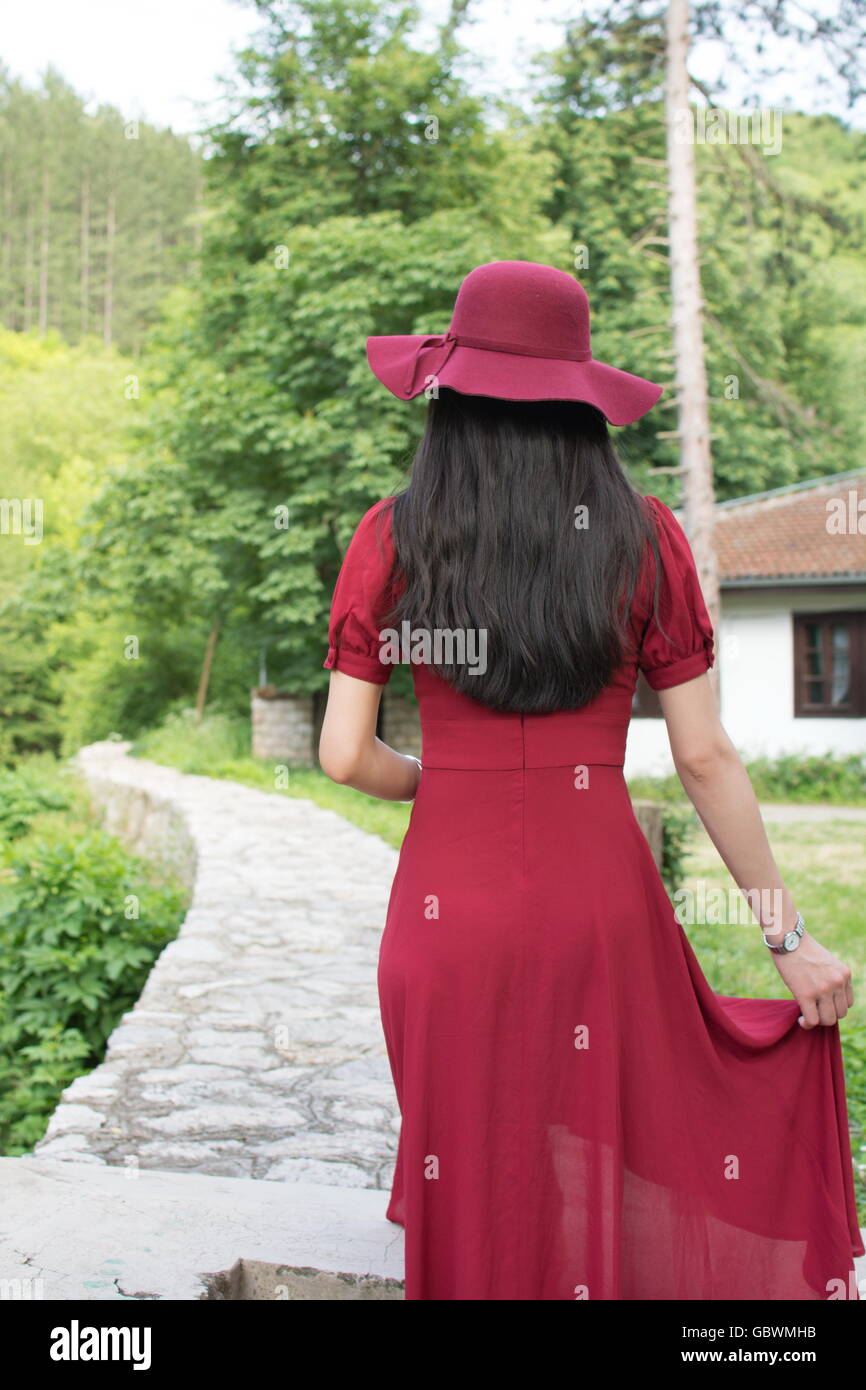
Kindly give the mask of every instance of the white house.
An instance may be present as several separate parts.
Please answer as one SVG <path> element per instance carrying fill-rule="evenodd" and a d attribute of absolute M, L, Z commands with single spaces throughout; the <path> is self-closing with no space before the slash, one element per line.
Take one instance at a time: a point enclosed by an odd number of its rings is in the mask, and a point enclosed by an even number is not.
<path fill-rule="evenodd" d="M 720 570 L 722 619 L 717 641 L 722 721 L 742 756 L 821 753 L 866 754 L 866 471 L 860 469 L 717 504 L 716 541 Z M 665 728 L 656 699 L 642 680 L 629 733 L 625 770 L 627 776 L 673 772 Z"/>

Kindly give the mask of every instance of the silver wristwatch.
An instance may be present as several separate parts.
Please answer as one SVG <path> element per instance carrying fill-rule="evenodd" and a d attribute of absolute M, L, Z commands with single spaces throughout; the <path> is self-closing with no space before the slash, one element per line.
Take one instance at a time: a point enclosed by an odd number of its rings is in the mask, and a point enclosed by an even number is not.
<path fill-rule="evenodd" d="M 781 943 L 773 944 L 767 941 L 766 936 L 762 933 L 764 943 L 773 953 L 788 953 L 797 949 L 805 930 L 805 922 L 798 910 L 794 928 L 785 934 Z"/>

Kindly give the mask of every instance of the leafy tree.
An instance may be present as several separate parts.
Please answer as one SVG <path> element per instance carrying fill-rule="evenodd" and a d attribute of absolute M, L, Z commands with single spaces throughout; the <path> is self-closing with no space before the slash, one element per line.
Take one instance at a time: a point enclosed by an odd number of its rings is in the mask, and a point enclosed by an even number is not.
<path fill-rule="evenodd" d="M 704 144 L 697 145 L 700 252 L 716 495 L 730 497 L 848 468 L 864 447 L 864 424 L 849 390 L 836 390 L 833 380 L 850 381 L 862 360 L 866 285 L 860 252 L 866 233 L 866 195 L 860 174 L 866 137 L 831 117 L 813 118 L 785 113 L 782 151 L 773 157 L 752 145 Z M 550 217 L 567 222 L 575 245 L 587 249 L 588 266 L 582 274 L 594 308 L 593 351 L 668 386 L 664 402 L 623 441 L 641 484 L 672 502 L 678 500 L 671 350 L 663 92 L 664 70 L 663 12 L 656 6 L 615 6 L 569 26 L 563 46 L 540 64 L 538 141 L 557 161 L 547 209 Z"/>
<path fill-rule="evenodd" d="M 61 630 L 75 612 L 75 552 L 80 514 L 106 470 L 124 454 L 135 403 L 124 398 L 129 362 L 90 339 L 70 347 L 53 330 L 43 337 L 0 330 L 0 495 L 9 505 L 29 506 L 33 534 L 28 538 L 11 510 L 0 543 L 0 764 L 35 748 L 60 748 L 62 683 L 71 658 L 66 632 Z"/>
<path fill-rule="evenodd" d="M 211 132 L 210 189 L 214 212 L 205 229 L 201 279 L 192 297 L 177 296 L 152 344 L 148 449 L 153 464 L 122 470 L 109 481 L 90 511 L 84 538 L 86 579 L 135 602 L 140 613 L 170 609 L 197 637 L 201 659 L 218 624 L 217 683 L 224 649 L 246 643 L 249 686 L 257 676 L 259 650 L 267 649 L 269 676 L 297 692 L 320 688 L 328 603 L 344 546 L 362 510 L 396 485 L 419 431 L 421 413 L 388 397 L 366 367 L 365 340 L 371 333 L 444 331 L 460 280 L 479 261 L 514 258 L 568 263 L 567 239 L 541 211 L 551 160 L 533 148 L 528 131 L 493 130 L 453 72 L 453 44 L 425 54 L 410 45 L 414 7 L 354 0 L 261 5 L 271 24 L 266 48 L 244 59 L 244 72 L 258 93 L 231 121 Z"/>
<path fill-rule="evenodd" d="M 476 263 L 531 258 L 574 270 L 590 291 L 595 354 L 672 385 L 662 105 L 663 41 L 658 11 L 645 6 L 574 23 L 542 67 L 532 112 L 479 102 L 459 77 L 461 0 L 429 52 L 414 41 L 417 7 L 388 0 L 261 0 L 262 40 L 242 56 L 232 112 L 206 136 L 207 211 L 199 227 L 190 226 L 186 155 L 164 131 L 129 141 L 117 112 L 86 119 L 60 89 L 38 100 L 64 108 L 88 155 L 75 164 L 80 232 L 86 168 L 92 210 L 116 193 L 113 335 L 137 346 L 161 285 L 160 317 L 135 360 L 105 347 L 106 229 L 94 210 L 95 241 L 78 238 L 76 289 L 57 298 L 52 229 L 48 305 L 76 302 L 78 317 L 65 311 L 63 332 L 74 339 L 85 321 L 91 334 L 70 349 L 57 332 L 0 333 L 0 492 L 45 497 L 46 539 L 38 548 L 0 537 L 0 762 L 34 746 L 71 747 L 116 729 L 132 735 L 197 698 L 231 714 L 244 711 L 264 653 L 269 679 L 299 693 L 320 689 L 328 604 L 343 550 L 362 511 L 398 485 L 421 429 L 425 404 L 395 401 L 368 370 L 363 343 L 369 334 L 443 331 L 460 281 Z M 834 118 L 788 117 L 777 157 L 750 146 L 698 147 L 701 249 L 716 488 L 722 497 L 849 467 L 864 445 L 857 387 L 865 350 L 863 137 Z M 639 485 L 677 501 L 671 391 L 665 404 L 619 438 Z M 39 167 L 37 96 L 6 81 L 0 106 L 0 144 L 16 136 Z M 27 213 L 14 160 L 14 257 L 26 246 Z M 35 325 L 38 264 L 19 282 L 3 281 L 21 316 L 26 281 Z M 146 191 L 158 185 L 164 211 L 161 255 Z M 50 224 L 61 237 L 64 176 L 57 172 Z M 200 233 L 198 272 L 185 286 L 176 283 Z M 397 668 L 394 689 L 408 688 L 408 672 Z"/>

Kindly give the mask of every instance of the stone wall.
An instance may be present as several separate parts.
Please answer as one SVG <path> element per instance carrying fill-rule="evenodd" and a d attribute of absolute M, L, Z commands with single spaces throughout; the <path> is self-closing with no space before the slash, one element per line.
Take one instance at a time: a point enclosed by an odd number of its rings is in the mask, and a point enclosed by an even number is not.
<path fill-rule="evenodd" d="M 647 800 L 634 800 L 632 803 L 636 818 L 647 840 L 657 867 L 661 870 L 663 854 L 663 814 L 662 809 L 658 803 Z"/>
<path fill-rule="evenodd" d="M 383 697 L 382 739 L 398 752 L 420 757 L 422 753 L 420 719 L 417 701 L 411 697 L 396 696 L 386 692 Z"/>
<path fill-rule="evenodd" d="M 183 816 L 177 806 L 169 799 L 131 784 L 122 784 L 100 775 L 92 769 L 87 779 L 91 799 L 101 811 L 104 829 L 123 841 L 134 853 L 157 860 L 169 869 L 191 894 L 195 880 L 197 863 L 196 847 Z M 131 745 L 124 743 L 116 745 L 120 754 Z"/>
<path fill-rule="evenodd" d="M 291 767 L 310 767 L 315 765 L 314 735 L 315 717 L 313 696 L 297 696 L 265 687 L 251 691 L 252 751 L 254 757 L 276 762 Z"/>

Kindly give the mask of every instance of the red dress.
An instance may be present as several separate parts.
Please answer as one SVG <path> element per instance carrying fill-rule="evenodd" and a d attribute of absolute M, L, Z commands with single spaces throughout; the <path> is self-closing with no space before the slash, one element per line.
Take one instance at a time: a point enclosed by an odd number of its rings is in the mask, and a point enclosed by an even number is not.
<path fill-rule="evenodd" d="M 662 564 L 661 631 L 651 616 L 651 551 L 631 614 L 638 654 L 588 707 L 546 715 L 497 712 L 457 693 L 428 666 L 412 665 L 422 727 L 422 772 L 391 892 L 378 973 L 381 1014 L 402 1124 L 388 1218 L 404 1227 L 407 1300 L 813 1300 L 857 1297 L 852 1258 L 864 1252 L 858 1228 L 838 1026 L 801 1030 L 796 1001 L 724 997 L 713 992 L 676 917 L 630 802 L 622 767 L 638 664 L 655 690 L 687 682 L 713 665 L 713 636 L 688 543 L 670 509 L 652 497 Z M 381 501 L 363 516 L 347 552 L 333 597 L 326 666 L 384 685 L 393 669 L 379 661 L 378 614 L 392 555 L 389 512 L 376 533 Z"/>

